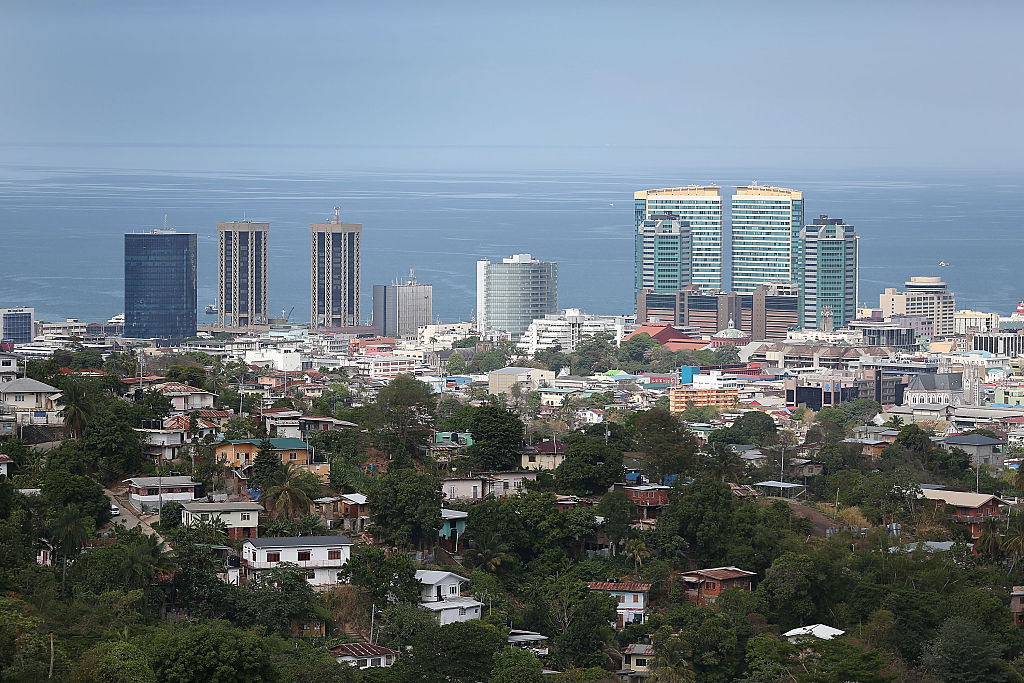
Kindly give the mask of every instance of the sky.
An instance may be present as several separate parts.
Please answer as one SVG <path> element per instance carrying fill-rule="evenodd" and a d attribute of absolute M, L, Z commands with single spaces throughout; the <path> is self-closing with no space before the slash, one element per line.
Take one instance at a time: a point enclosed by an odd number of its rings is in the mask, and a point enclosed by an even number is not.
<path fill-rule="evenodd" d="M 63 2 L 0 2 L 0 158 L 9 164 L 118 168 L 310 170 L 334 168 L 512 168 L 585 170 L 678 167 L 1021 169 L 1024 147 L 1019 131 L 1024 95 L 1024 62 L 1018 54 L 1024 2 L 600 2 L 240 2 Z"/>

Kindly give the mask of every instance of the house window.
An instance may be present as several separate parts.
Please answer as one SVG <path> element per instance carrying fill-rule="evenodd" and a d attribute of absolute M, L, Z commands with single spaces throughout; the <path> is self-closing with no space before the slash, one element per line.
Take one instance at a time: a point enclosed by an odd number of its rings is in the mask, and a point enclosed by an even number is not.
<path fill-rule="evenodd" d="M 241 515 L 241 520 L 244 521 L 250 521 L 251 513 L 247 512 L 242 512 Z"/>
<path fill-rule="evenodd" d="M 455 492 L 455 488 L 456 487 L 452 486 L 449 489 L 449 498 L 455 498 L 456 493 Z"/>
<path fill-rule="evenodd" d="M 333 549 L 328 551 L 328 560 L 341 560 L 341 549 Z"/>
<path fill-rule="evenodd" d="M 293 452 L 292 451 L 289 455 L 289 459 L 292 460 L 296 460 L 297 458 L 297 453 Z"/>
<path fill-rule="evenodd" d="M 508 481 L 504 481 L 503 484 L 503 489 L 506 491 L 508 491 L 510 487 L 509 488 L 509 483 Z"/>
<path fill-rule="evenodd" d="M 619 603 L 625 603 L 625 597 L 624 595 L 620 595 L 619 597 L 618 595 L 619 601 Z"/>
<path fill-rule="evenodd" d="M 634 660 L 635 667 L 636 666 L 646 666 L 646 659 L 640 658 L 638 658 Z"/>
<path fill-rule="evenodd" d="M 24 402 L 24 395 L 22 394 L 15 394 L 14 398 L 15 402 Z"/>
<path fill-rule="evenodd" d="M 461 616 L 465 616 L 467 612 L 466 613 L 466 608 L 462 607 L 460 607 L 459 610 L 459 615 Z"/>
<path fill-rule="evenodd" d="M 311 550 L 298 550 L 297 553 L 297 560 L 301 562 L 310 560 Z"/>
<path fill-rule="evenodd" d="M 373 658 L 371 661 L 371 666 L 375 667 L 379 667 L 381 665 L 381 661 L 380 658 Z"/>
<path fill-rule="evenodd" d="M 635 594 L 631 597 L 633 597 L 633 603 L 638 603 L 639 601 L 639 595 Z"/>
<path fill-rule="evenodd" d="M 453 585 L 449 587 L 449 594 L 457 594 L 458 587 L 455 585 Z"/>
<path fill-rule="evenodd" d="M 528 457 L 528 461 L 531 463 L 536 463 L 536 457 L 535 455 L 531 455 L 529 456 Z"/>
<path fill-rule="evenodd" d="M 280 552 L 267 552 L 267 563 L 275 563 L 280 561 Z"/>
<path fill-rule="evenodd" d="M 159 489 L 153 488 L 147 490 L 147 495 L 152 496 L 160 495 L 159 494 Z"/>

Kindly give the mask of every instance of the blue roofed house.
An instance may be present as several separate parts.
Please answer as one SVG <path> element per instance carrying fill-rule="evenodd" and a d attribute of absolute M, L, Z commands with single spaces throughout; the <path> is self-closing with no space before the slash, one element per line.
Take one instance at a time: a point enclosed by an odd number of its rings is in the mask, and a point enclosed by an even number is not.
<path fill-rule="evenodd" d="M 442 508 L 441 513 L 443 522 L 439 532 L 439 537 L 440 543 L 447 551 L 455 553 L 459 552 L 461 541 L 464 535 L 468 517 L 468 513 L 463 511 L 446 508 Z"/>

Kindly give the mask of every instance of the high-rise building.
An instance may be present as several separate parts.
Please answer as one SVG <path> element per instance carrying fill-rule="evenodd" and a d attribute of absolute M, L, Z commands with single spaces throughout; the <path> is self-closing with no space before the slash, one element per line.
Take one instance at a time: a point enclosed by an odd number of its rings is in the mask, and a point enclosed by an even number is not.
<path fill-rule="evenodd" d="M 432 285 L 418 283 L 411 269 L 409 279 L 403 283 L 396 282 L 390 285 L 373 285 L 373 324 L 382 336 L 393 337 L 415 338 L 419 327 L 430 324 L 432 320 Z"/>
<path fill-rule="evenodd" d="M 801 302 L 802 306 L 803 328 L 808 329 L 824 329 L 823 319 L 834 328 L 842 328 L 857 317 L 856 312 L 858 289 L 858 251 L 859 239 L 852 226 L 846 225 L 842 219 L 822 215 L 800 231 L 801 257 L 800 269 L 803 286 Z"/>
<path fill-rule="evenodd" d="M 557 263 L 536 260 L 529 254 L 517 254 L 497 264 L 485 259 L 477 261 L 477 329 L 482 336 L 506 335 L 511 339 L 516 340 L 526 331 L 532 320 L 557 312 Z"/>
<path fill-rule="evenodd" d="M 168 338 L 179 339 L 196 335 L 197 297 L 197 235 L 193 233 L 178 233 L 160 230 L 150 232 L 125 234 L 124 249 L 124 280 L 125 336 L 137 338 Z"/>
<path fill-rule="evenodd" d="M 311 323 L 313 327 L 339 327 L 359 325 L 361 319 L 360 296 L 361 266 L 361 240 L 362 224 L 340 222 L 340 207 L 334 207 L 334 214 L 328 223 L 310 224 L 311 238 L 311 278 L 310 297 Z"/>
<path fill-rule="evenodd" d="M 267 284 L 269 223 L 236 221 L 218 223 L 219 250 L 218 255 L 218 325 L 239 328 L 268 324 Z"/>
<path fill-rule="evenodd" d="M 800 231 L 803 226 L 803 197 L 801 191 L 756 184 L 738 188 L 732 199 L 731 287 L 734 291 L 742 293 L 752 292 L 757 286 L 773 283 L 796 283 L 799 287 Z"/>
<path fill-rule="evenodd" d="M 0 308 L 0 340 L 16 344 L 27 344 L 33 342 L 35 309 L 31 307 L 16 307 L 12 308 Z"/>
<path fill-rule="evenodd" d="M 657 214 L 672 213 L 678 220 L 687 221 L 690 229 L 690 273 L 689 282 L 706 290 L 723 289 L 723 203 L 720 189 L 716 186 L 700 186 L 692 185 L 684 187 L 642 190 L 634 192 L 635 229 L 639 230 L 642 223 Z"/>
<path fill-rule="evenodd" d="M 644 289 L 659 292 L 672 292 L 683 288 L 690 284 L 691 270 L 691 230 L 688 222 L 677 218 L 672 212 L 663 214 L 652 214 L 649 219 L 641 221 L 635 236 L 635 294 Z"/>
<path fill-rule="evenodd" d="M 905 283 L 905 292 L 900 292 L 894 288 L 886 288 L 880 296 L 881 315 L 886 319 L 896 315 L 921 315 L 933 320 L 934 333 L 938 338 L 953 335 L 955 330 L 955 295 L 947 290 L 947 284 L 939 277 L 915 276 Z"/>

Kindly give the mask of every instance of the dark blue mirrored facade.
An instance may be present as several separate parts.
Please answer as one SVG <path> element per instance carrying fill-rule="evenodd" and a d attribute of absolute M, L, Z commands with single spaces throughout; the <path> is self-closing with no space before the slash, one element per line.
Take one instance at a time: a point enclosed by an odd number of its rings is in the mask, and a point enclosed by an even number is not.
<path fill-rule="evenodd" d="M 125 234 L 125 336 L 143 338 L 181 338 L 195 335 L 197 310 L 196 271 L 197 235 L 156 231 L 152 233 Z"/>

